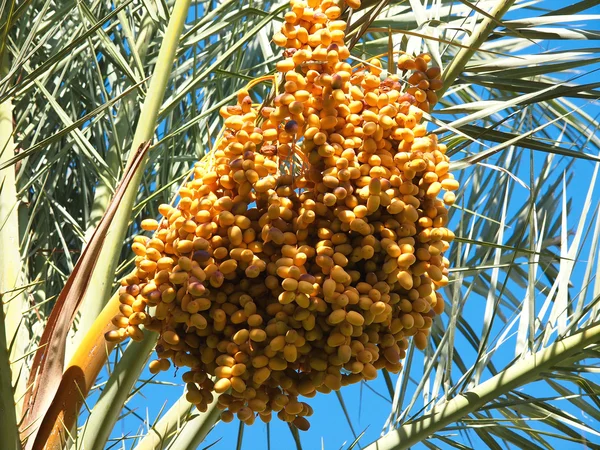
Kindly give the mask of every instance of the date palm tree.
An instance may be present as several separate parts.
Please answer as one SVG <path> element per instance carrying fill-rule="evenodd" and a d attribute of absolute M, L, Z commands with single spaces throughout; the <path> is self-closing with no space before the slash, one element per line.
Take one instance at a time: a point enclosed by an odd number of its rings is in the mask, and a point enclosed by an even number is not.
<path fill-rule="evenodd" d="M 0 297 L 0 431 L 3 449 L 78 448 L 194 449 L 214 443 L 221 426 L 216 408 L 200 414 L 182 397 L 173 402 L 173 373 L 166 378 L 150 376 L 145 367 L 156 343 L 156 335 L 146 331 L 143 341 L 109 345 L 103 339 L 118 305 L 114 295 L 118 282 L 133 266 L 132 242 L 142 218 L 158 216 L 158 204 L 171 202 L 194 162 L 206 155 L 223 124 L 218 109 L 234 100 L 238 90 L 249 82 L 273 72 L 281 53 L 270 40 L 281 24 L 288 2 L 264 0 L 103 0 L 99 1 L 12 0 L 0 2 Z M 373 411 L 369 429 L 357 425 L 346 388 L 327 398 L 349 423 L 344 448 L 391 449 L 418 448 L 600 448 L 600 384 L 597 365 L 600 354 L 599 203 L 598 176 L 600 140 L 597 136 L 600 54 L 593 41 L 600 39 L 600 1 L 561 2 L 553 0 L 363 0 L 361 8 L 343 16 L 348 23 L 347 41 L 354 64 L 380 54 L 389 72 L 394 73 L 396 52 L 429 53 L 443 74 L 443 98 L 427 118 L 430 130 L 447 144 L 461 188 L 449 222 L 457 237 L 450 250 L 451 282 L 444 290 L 447 311 L 435 322 L 429 347 L 423 352 L 411 347 L 399 377 L 383 372 L 378 383 L 360 385 L 367 405 L 371 396 L 383 397 L 388 409 Z M 303 442 L 321 442 L 318 429 L 303 433 L 291 426 L 288 443 L 271 443 L 271 425 L 257 433 L 251 448 L 302 448 Z M 149 403 L 147 392 L 171 403 L 152 417 L 129 406 Z M 235 441 L 241 449 L 246 428 L 238 423 Z M 263 100 L 271 101 L 269 84 L 256 87 Z M 37 377 L 45 383 L 30 384 Z"/>

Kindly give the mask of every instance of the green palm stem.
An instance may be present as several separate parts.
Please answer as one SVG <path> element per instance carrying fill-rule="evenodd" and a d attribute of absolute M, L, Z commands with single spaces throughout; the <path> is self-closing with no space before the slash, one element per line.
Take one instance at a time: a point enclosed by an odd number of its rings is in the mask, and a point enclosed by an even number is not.
<path fill-rule="evenodd" d="M 163 450 L 187 422 L 188 417 L 197 412 L 193 410 L 193 405 L 187 401 L 185 393 L 174 404 L 155 424 L 151 426 L 149 430 L 136 446 L 133 450 Z M 208 410 L 207 413 L 201 413 L 201 415 L 208 414 Z"/>
<path fill-rule="evenodd" d="M 465 43 L 465 47 L 461 48 L 448 66 L 444 70 L 442 76 L 443 85 L 442 89 L 436 92 L 440 100 L 443 95 L 454 83 L 466 66 L 471 60 L 476 50 L 480 48 L 501 19 L 511 7 L 516 0 L 503 0 L 497 2 L 496 6 L 489 14 L 478 26 L 476 30 L 472 33 L 467 43 Z"/>
<path fill-rule="evenodd" d="M 139 342 L 131 341 L 113 370 L 105 385 L 99 398 L 94 406 L 88 419 L 83 429 L 83 435 L 78 441 L 77 448 L 88 450 L 103 450 L 115 425 L 120 418 L 123 407 L 128 400 L 131 392 L 139 378 L 149 356 L 157 342 L 158 334 L 145 330 L 143 340 Z"/>
<path fill-rule="evenodd" d="M 469 414 L 480 409 L 484 405 L 518 387 L 537 380 L 540 374 L 559 364 L 569 357 L 580 356 L 580 360 L 588 356 L 583 350 L 590 345 L 597 344 L 600 340 L 600 323 L 574 334 L 557 342 L 525 359 L 520 360 L 490 379 L 438 406 L 418 420 L 412 421 L 389 433 L 368 446 L 365 450 L 400 450 L 408 448 L 422 441 L 437 431 L 452 423 L 458 422 Z"/>
<path fill-rule="evenodd" d="M 12 386 L 9 356 L 5 331 L 5 317 L 3 308 L 0 308 L 0 432 L 3 444 L 7 450 L 17 450 L 21 449 L 19 438 L 14 398 L 14 394 Z"/>
<path fill-rule="evenodd" d="M 106 161 L 113 174 L 118 175 L 122 169 L 120 150 L 126 135 L 129 129 L 131 115 L 134 114 L 136 109 L 137 91 L 134 91 L 122 99 L 119 106 L 115 120 L 116 135 L 107 152 L 107 156 Z M 86 231 L 86 241 L 89 240 L 110 202 L 115 186 L 109 186 L 100 178 L 96 187 L 93 202 L 90 213 L 90 217 Z M 147 12 L 142 20 L 141 27 L 135 47 L 141 61 L 145 63 L 145 59 L 152 37 L 156 31 L 156 24 Z M 146 76 L 142 73 L 140 77 Z M 103 302 L 99 309 L 103 307 Z M 120 15 L 125 13 L 121 12 Z"/>
<path fill-rule="evenodd" d="M 122 141 L 129 129 L 131 117 L 136 111 L 137 92 L 135 91 L 122 99 L 115 120 L 115 127 L 116 133 L 106 155 L 106 161 L 111 171 L 117 178 L 122 170 L 121 142 L 116 142 L 117 138 Z M 95 319 L 106 304 L 109 297 L 109 288 L 103 295 L 93 296 L 85 296 L 80 310 L 86 314 L 80 314 L 77 329 L 72 339 L 67 342 L 67 349 L 64 360 L 69 361 L 76 348 Z M 87 227 L 85 237 L 86 242 L 90 239 L 93 233 L 109 204 L 115 189 L 115 185 L 107 185 L 103 179 L 99 179 L 94 194 L 94 198 L 90 212 L 90 217 Z M 156 24 L 147 12 L 142 21 L 141 27 L 136 44 L 138 56 L 144 61 L 153 35 L 156 31 Z M 111 265 L 111 273 L 115 272 L 118 256 Z M 135 186 L 140 185 L 137 180 Z"/>
<path fill-rule="evenodd" d="M 137 149 L 144 143 L 152 140 L 157 123 L 158 112 L 163 100 L 181 34 L 190 5 L 191 0 L 176 0 L 166 32 L 163 39 L 146 98 L 143 104 L 130 151 L 130 159 L 135 156 Z M 97 307 L 94 311 L 101 310 L 111 294 L 115 271 L 130 222 L 133 208 L 148 157 L 146 157 L 133 177 L 129 187 L 123 197 L 120 208 L 116 214 L 108 233 L 96 265 L 100 270 L 95 270 L 90 278 L 89 286 L 82 302 L 83 308 L 95 303 Z M 81 309 L 86 313 L 82 315 L 84 322 L 87 315 L 91 322 L 97 316 L 87 309 Z M 94 303 L 94 299 L 102 299 Z M 84 331 L 86 326 L 80 326 Z"/>
<path fill-rule="evenodd" d="M 21 271 L 21 259 L 19 245 L 18 202 L 16 194 L 15 166 L 10 166 L 0 171 L 0 298 L 1 302 L 0 313 L 0 434 L 3 444 L 9 449 L 20 447 L 17 423 L 15 399 L 21 397 L 24 391 L 26 377 L 20 374 L 24 361 L 17 361 L 24 351 L 24 346 L 28 340 L 26 327 L 21 325 L 22 314 L 25 309 L 25 296 L 18 289 L 19 275 Z M 12 101 L 8 99 L 0 105 L 0 165 L 14 156 L 15 145 L 13 135 Z M 1 59 L 0 78 L 5 77 L 9 70 L 9 60 L 6 48 Z"/>
<path fill-rule="evenodd" d="M 220 418 L 221 410 L 216 406 L 217 402 L 215 399 L 208 407 L 207 412 L 200 413 L 190 420 L 186 422 L 175 438 L 171 442 L 169 448 L 181 450 L 197 450 L 201 444 Z M 155 449 L 161 449 L 161 447 L 155 447 Z"/>

